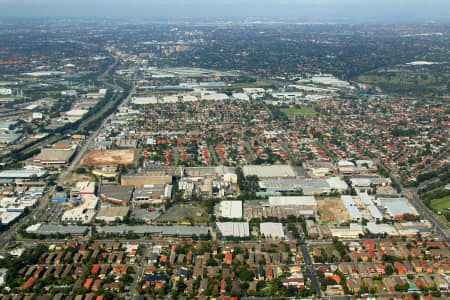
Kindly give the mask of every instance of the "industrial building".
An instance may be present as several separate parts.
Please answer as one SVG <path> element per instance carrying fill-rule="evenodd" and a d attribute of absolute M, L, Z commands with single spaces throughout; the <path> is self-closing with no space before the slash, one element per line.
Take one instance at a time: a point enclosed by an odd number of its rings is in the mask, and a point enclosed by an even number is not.
<path fill-rule="evenodd" d="M 89 231 L 89 226 L 59 225 L 42 224 L 38 223 L 30 226 L 26 229 L 26 233 L 47 236 L 53 236 L 57 234 L 68 236 L 86 236 Z"/>
<path fill-rule="evenodd" d="M 107 184 L 109 185 L 102 185 L 100 195 L 101 198 L 108 201 L 120 204 L 126 204 L 130 202 L 133 194 L 134 188 L 133 186 L 115 185 L 111 185 Z"/>
<path fill-rule="evenodd" d="M 288 178 L 270 179 L 266 179 L 259 181 L 259 185 L 262 190 L 270 192 L 293 192 L 301 190 L 305 195 L 326 194 L 334 192 L 341 192 L 345 191 L 348 187 L 344 180 L 336 177 L 331 178 L 323 179 L 318 178 L 314 179 L 310 178 Z"/>
<path fill-rule="evenodd" d="M 232 219 L 241 219 L 243 214 L 242 211 L 242 201 L 222 201 L 220 202 L 219 211 L 219 216 L 222 217 Z"/>
<path fill-rule="evenodd" d="M 139 175 L 126 175 L 121 177 L 121 185 L 131 185 L 137 187 L 143 187 L 144 185 L 167 184 L 171 184 L 172 182 L 172 176 L 168 175 L 167 175 L 163 172 L 157 172 L 160 174 L 152 174 L 154 173 Z"/>
<path fill-rule="evenodd" d="M 269 197 L 269 204 L 271 207 L 282 206 L 291 206 L 304 209 L 305 210 L 317 210 L 317 203 L 315 197 L 311 196 L 273 196 Z"/>
<path fill-rule="evenodd" d="M 282 223 L 279 223 L 268 222 L 264 223 L 260 223 L 260 231 L 262 235 L 266 238 L 279 239 L 283 239 L 286 237 L 285 236 Z"/>
<path fill-rule="evenodd" d="M 391 218 L 401 219 L 404 215 L 408 214 L 413 216 L 417 216 L 418 214 L 417 210 L 414 208 L 406 198 L 378 198 L 377 200 L 379 204 L 379 205 L 384 207 Z"/>
<path fill-rule="evenodd" d="M 341 199 L 343 203 L 346 208 L 351 220 L 355 221 L 360 220 L 362 220 L 363 217 L 356 204 L 353 200 L 352 196 L 347 195 L 343 195 L 342 194 Z"/>
<path fill-rule="evenodd" d="M 131 203 L 139 205 L 144 204 L 160 204 L 167 200 L 170 200 L 172 196 L 172 190 L 173 186 L 169 184 L 153 184 L 149 185 L 144 185 L 143 187 L 137 188 L 135 190 L 132 197 Z"/>
<path fill-rule="evenodd" d="M 218 229 L 223 237 L 234 237 L 245 238 L 250 236 L 249 227 L 249 223 L 247 222 L 217 222 L 216 224 Z"/>
<path fill-rule="evenodd" d="M 194 236 L 207 235 L 209 231 L 208 227 L 194 226 L 184 226 L 180 225 L 170 226 L 163 226 L 141 225 L 135 226 L 121 225 L 116 226 L 109 226 L 97 227 L 97 232 L 101 234 L 109 235 L 119 235 L 121 236 L 126 235 L 131 232 L 140 236 L 151 236 L 149 235 L 158 236 L 185 237 L 190 237 Z"/>
<path fill-rule="evenodd" d="M 45 148 L 41 149 L 41 151 L 38 155 L 34 157 L 33 162 L 38 164 L 45 165 L 64 165 L 68 163 L 71 159 L 75 153 L 77 146 L 74 144 L 67 148 L 62 148 L 58 147 L 52 148 Z"/>
<path fill-rule="evenodd" d="M 45 170 L 38 169 L 36 170 L 23 169 L 21 170 L 5 170 L 0 172 L 0 179 L 21 179 L 30 180 L 34 178 L 41 178 L 47 175 L 49 173 Z"/>
<path fill-rule="evenodd" d="M 288 165 L 245 165 L 242 169 L 244 176 L 249 176 L 254 175 L 261 179 L 262 178 L 294 178 L 298 176 L 297 172 L 296 172 L 292 166 Z"/>
<path fill-rule="evenodd" d="M 22 134 L 0 134 L 0 144 L 10 145 L 18 143 L 19 141 L 23 136 Z"/>

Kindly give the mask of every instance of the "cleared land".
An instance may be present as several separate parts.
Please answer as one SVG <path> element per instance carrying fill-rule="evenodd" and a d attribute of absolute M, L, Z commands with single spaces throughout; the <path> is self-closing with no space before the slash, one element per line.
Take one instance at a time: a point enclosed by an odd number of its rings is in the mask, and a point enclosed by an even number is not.
<path fill-rule="evenodd" d="M 318 199 L 317 202 L 320 215 L 323 222 L 336 222 L 341 223 L 350 220 L 348 213 L 343 203 L 340 198 L 325 198 L 323 199 Z"/>
<path fill-rule="evenodd" d="M 448 196 L 441 198 L 432 200 L 430 205 L 431 205 L 432 208 L 437 211 L 446 209 L 450 208 L 450 196 Z"/>
<path fill-rule="evenodd" d="M 110 151 L 92 151 L 86 154 L 83 158 L 80 164 L 82 166 L 107 166 L 130 165 L 134 163 L 135 155 L 135 150 L 112 150 Z"/>
<path fill-rule="evenodd" d="M 282 109 L 281 111 L 289 117 L 294 116 L 309 116 L 316 115 L 317 113 L 314 109 L 313 107 L 305 107 L 303 108 L 290 108 Z"/>
<path fill-rule="evenodd" d="M 155 221 L 164 222 L 174 222 L 189 221 L 189 219 L 195 220 L 201 216 L 203 212 L 203 209 L 201 208 L 190 206 L 179 206 L 175 207 L 172 207 L 168 210 Z"/>

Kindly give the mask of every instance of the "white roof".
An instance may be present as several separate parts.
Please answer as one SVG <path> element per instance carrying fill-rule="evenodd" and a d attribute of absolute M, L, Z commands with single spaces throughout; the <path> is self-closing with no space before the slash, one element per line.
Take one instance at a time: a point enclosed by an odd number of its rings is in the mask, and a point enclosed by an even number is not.
<path fill-rule="evenodd" d="M 354 202 L 352 198 L 352 196 L 344 195 L 342 195 L 341 198 L 352 220 L 353 219 L 362 219 L 362 215 Z"/>
<path fill-rule="evenodd" d="M 380 212 L 377 207 L 373 205 L 369 205 L 368 207 L 367 205 L 367 208 L 369 211 L 372 217 L 372 218 L 377 219 L 381 219 L 383 218 Z"/>
<path fill-rule="evenodd" d="M 217 227 L 223 236 L 245 237 L 249 237 L 250 236 L 249 231 L 249 223 L 247 222 L 218 222 L 216 223 Z"/>
<path fill-rule="evenodd" d="M 338 163 L 338 167 L 351 166 L 355 166 L 353 162 L 344 160 L 340 160 Z"/>
<path fill-rule="evenodd" d="M 153 96 L 149 97 L 133 97 L 132 99 L 132 103 L 138 105 L 155 104 L 157 103 L 157 98 Z"/>
<path fill-rule="evenodd" d="M 312 196 L 273 196 L 269 197 L 269 202 L 270 206 L 317 206 L 317 204 L 316 199 Z"/>
<path fill-rule="evenodd" d="M 240 219 L 242 218 L 242 201 L 223 201 L 221 202 L 220 203 L 220 208 L 221 216 L 227 218 L 231 218 L 231 219 L 235 218 Z"/>
<path fill-rule="evenodd" d="M 414 215 L 418 215 L 417 211 L 410 203 L 407 198 L 379 198 L 380 201 L 384 206 L 391 217 L 394 217 L 403 215 L 407 214 Z"/>
<path fill-rule="evenodd" d="M 371 233 L 376 234 L 387 234 L 391 236 L 395 236 L 399 234 L 398 233 L 396 229 L 391 225 L 387 224 L 377 224 L 373 222 L 368 222 L 366 226 L 367 230 Z"/>
<path fill-rule="evenodd" d="M 247 165 L 242 168 L 244 176 L 255 175 L 261 178 L 265 178 L 288 177 L 296 177 L 297 175 L 294 169 L 289 165 L 269 165 L 265 166 L 259 165 Z"/>
<path fill-rule="evenodd" d="M 347 183 L 343 180 L 338 177 L 333 177 L 331 178 L 327 178 L 326 180 L 328 184 L 329 184 L 332 189 L 336 189 L 341 191 L 347 189 L 348 187 Z"/>
<path fill-rule="evenodd" d="M 283 239 L 285 237 L 282 224 L 280 223 L 266 222 L 268 223 L 261 223 L 260 226 L 260 232 L 266 237 L 279 238 Z"/>

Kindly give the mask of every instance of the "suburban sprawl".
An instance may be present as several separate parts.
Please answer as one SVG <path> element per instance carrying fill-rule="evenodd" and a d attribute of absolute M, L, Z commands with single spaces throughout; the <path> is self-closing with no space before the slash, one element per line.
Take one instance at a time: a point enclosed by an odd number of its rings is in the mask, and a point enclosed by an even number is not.
<path fill-rule="evenodd" d="M 97 24 L 87 20 L 79 26 L 66 26 L 66 20 L 18 22 L 5 20 L 0 26 L 0 299 L 70 299 L 74 300 L 131 299 L 448 299 L 450 279 L 450 159 L 448 139 L 450 134 L 449 51 L 449 27 L 438 23 L 393 26 L 248 23 L 118 23 L 108 20 Z"/>

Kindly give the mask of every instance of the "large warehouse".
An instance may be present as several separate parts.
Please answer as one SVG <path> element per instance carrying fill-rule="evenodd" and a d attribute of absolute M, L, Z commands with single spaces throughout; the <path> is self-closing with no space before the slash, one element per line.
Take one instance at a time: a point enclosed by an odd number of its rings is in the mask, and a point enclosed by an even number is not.
<path fill-rule="evenodd" d="M 271 207 L 282 206 L 294 206 L 300 208 L 314 210 L 318 209 L 317 208 L 317 204 L 316 199 L 312 196 L 271 196 L 273 197 L 269 197 L 269 204 Z"/>
<path fill-rule="evenodd" d="M 227 237 L 248 237 L 250 236 L 249 227 L 249 223 L 247 222 L 217 222 L 216 224 L 218 229 L 222 235 L 222 236 Z"/>
<path fill-rule="evenodd" d="M 244 176 L 248 176 L 255 175 L 259 178 L 294 178 L 298 176 L 293 167 L 289 165 L 245 165 L 242 169 Z"/>
<path fill-rule="evenodd" d="M 243 214 L 242 213 L 242 201 L 221 201 L 220 204 L 219 209 L 220 217 L 228 218 L 233 219 L 241 219 Z"/>
<path fill-rule="evenodd" d="M 266 238 L 279 239 L 284 239 L 285 236 L 282 224 L 280 223 L 276 223 L 269 222 L 265 223 L 261 223 L 260 226 L 260 231 L 262 235 Z"/>

